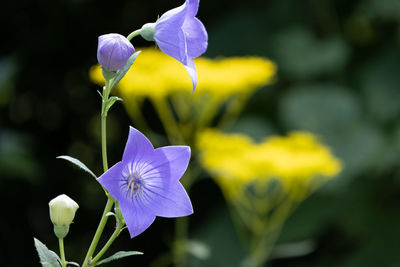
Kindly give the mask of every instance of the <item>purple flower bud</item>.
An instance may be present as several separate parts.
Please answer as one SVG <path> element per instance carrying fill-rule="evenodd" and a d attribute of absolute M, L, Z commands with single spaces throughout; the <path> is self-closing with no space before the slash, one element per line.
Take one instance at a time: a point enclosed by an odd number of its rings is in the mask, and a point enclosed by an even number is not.
<path fill-rule="evenodd" d="M 97 57 L 98 61 L 103 68 L 108 71 L 117 71 L 123 67 L 126 63 L 129 58 L 135 51 L 134 47 L 127 38 L 119 34 L 112 33 L 99 36 L 98 40 L 98 44 Z"/>

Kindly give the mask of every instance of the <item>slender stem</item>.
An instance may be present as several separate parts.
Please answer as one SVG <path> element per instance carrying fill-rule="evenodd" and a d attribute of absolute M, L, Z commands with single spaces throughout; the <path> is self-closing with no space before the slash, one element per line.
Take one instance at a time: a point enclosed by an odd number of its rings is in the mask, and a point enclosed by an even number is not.
<path fill-rule="evenodd" d="M 111 211 L 112 208 L 115 201 L 111 195 L 107 195 L 108 197 L 107 202 L 105 207 L 97 229 L 89 248 L 84 260 L 82 267 L 94 266 L 90 262 L 98 243 L 108 219 L 107 213 Z M 110 80 L 107 80 L 105 87 L 103 91 L 103 95 L 101 113 L 101 132 L 102 156 L 104 172 L 108 170 L 107 156 L 106 141 L 106 132 L 107 104 L 109 95 L 109 91 Z"/>
<path fill-rule="evenodd" d="M 145 131 L 149 131 L 150 128 L 141 112 L 140 108 L 142 107 L 144 99 L 139 99 L 135 96 L 129 95 L 123 96 L 124 100 L 125 99 L 127 98 L 127 102 L 132 104 L 124 106 L 125 107 L 129 115 L 133 120 L 136 128 L 141 129 Z"/>
<path fill-rule="evenodd" d="M 228 129 L 235 121 L 240 113 L 248 102 L 248 98 L 252 95 L 249 93 L 247 94 L 241 94 L 234 97 L 234 99 L 231 99 L 227 106 L 226 110 L 222 116 L 218 124 L 218 128 L 224 129 Z"/>
<path fill-rule="evenodd" d="M 137 29 L 139 30 L 136 30 L 131 33 L 127 36 L 127 38 L 129 41 L 134 37 L 138 36 L 140 34 L 141 30 L 142 29 Z"/>
<path fill-rule="evenodd" d="M 184 142 L 184 138 L 181 134 L 181 132 L 179 128 L 179 125 L 171 110 L 167 99 L 163 99 L 157 97 L 152 99 L 152 103 L 153 103 L 157 113 L 163 125 L 169 140 L 172 144 L 183 144 Z"/>
<path fill-rule="evenodd" d="M 107 151 L 107 146 L 106 141 L 107 143 L 106 132 L 106 124 L 107 114 L 106 107 L 108 100 L 109 94 L 109 90 L 108 90 L 110 82 L 108 79 L 103 93 L 102 105 L 101 112 L 101 137 L 102 155 L 102 159 L 104 172 L 108 171 Z"/>
<path fill-rule="evenodd" d="M 107 242 L 103 247 L 93 259 L 91 262 L 93 264 L 95 264 L 103 255 L 108 249 L 114 241 L 119 235 L 121 232 L 122 226 L 123 225 L 119 224 L 118 225 L 115 229 L 112 235 Z"/>
<path fill-rule="evenodd" d="M 106 142 L 106 116 L 107 116 L 106 114 L 101 116 L 101 131 L 102 133 L 101 138 L 102 144 L 105 144 Z M 104 172 L 108 170 L 107 151 L 106 145 L 102 145 L 103 165 Z"/>
<path fill-rule="evenodd" d="M 260 236 L 255 238 L 252 250 L 252 255 L 250 256 L 253 262 L 254 266 L 263 266 L 268 259 L 270 255 L 274 245 L 278 237 L 283 226 L 285 220 L 293 209 L 294 203 L 289 199 L 279 205 L 280 206 L 276 212 L 270 216 L 268 225 L 265 227 L 264 232 Z"/>
<path fill-rule="evenodd" d="M 110 196 L 109 196 L 105 207 L 99 224 L 94 237 L 91 244 L 89 248 L 83 264 L 82 263 L 82 267 L 92 266 L 91 262 L 91 258 L 95 250 L 99 240 L 101 236 L 105 226 L 108 219 L 108 216 L 106 215 L 111 209 L 114 203 L 114 199 Z"/>
<path fill-rule="evenodd" d="M 66 267 L 67 263 L 65 259 L 64 245 L 63 238 L 59 238 L 59 247 L 60 251 L 61 263 L 62 267 Z"/>
<path fill-rule="evenodd" d="M 175 219 L 175 237 L 173 248 L 174 249 L 173 254 L 174 266 L 178 267 L 182 267 L 186 266 L 187 260 L 187 247 L 189 227 L 189 221 L 188 217 L 183 217 Z M 200 173 L 200 169 L 189 169 L 181 180 L 182 183 L 186 189 L 189 194 L 190 190 L 193 181 L 199 177 Z"/>
<path fill-rule="evenodd" d="M 186 264 L 186 252 L 188 228 L 188 219 L 187 217 L 183 217 L 181 218 L 177 218 L 175 221 L 175 240 L 174 249 L 175 247 L 174 256 L 174 262 L 176 267 L 184 267 Z"/>

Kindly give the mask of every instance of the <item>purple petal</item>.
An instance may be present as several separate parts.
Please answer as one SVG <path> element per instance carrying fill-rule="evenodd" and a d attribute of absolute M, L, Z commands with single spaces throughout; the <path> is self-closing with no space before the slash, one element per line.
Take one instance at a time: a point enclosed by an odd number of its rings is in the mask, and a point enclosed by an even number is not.
<path fill-rule="evenodd" d="M 119 200 L 120 199 L 124 197 L 126 197 L 121 194 L 120 184 L 124 179 L 122 173 L 124 167 L 122 163 L 123 162 L 119 162 L 113 166 L 106 172 L 97 179 L 97 180 L 114 198 Z"/>
<path fill-rule="evenodd" d="M 130 126 L 129 136 L 125 148 L 123 155 L 122 161 L 126 163 L 127 162 L 135 162 L 140 161 L 141 158 L 154 151 L 154 148 L 150 141 L 140 132 L 134 128 Z"/>
<path fill-rule="evenodd" d="M 165 147 L 157 148 L 152 156 L 152 158 L 156 164 L 147 169 L 143 169 L 142 177 L 154 176 L 154 172 L 159 173 L 163 179 L 174 181 L 178 181 L 182 176 L 186 170 L 190 159 L 191 152 L 190 147 L 186 146 L 167 146 Z"/>
<path fill-rule="evenodd" d="M 162 188 L 155 184 L 147 184 L 144 193 L 149 198 L 151 198 L 154 204 L 149 207 L 155 215 L 163 217 L 178 217 L 185 216 L 189 215 L 193 213 L 193 208 L 189 197 L 181 183 L 178 181 L 170 183 L 167 187 Z"/>
<path fill-rule="evenodd" d="M 154 221 L 156 216 L 152 212 L 148 210 L 139 203 L 135 202 L 127 201 L 119 201 L 122 215 L 128 228 L 131 238 L 132 238 L 140 234 L 148 228 Z"/>
<path fill-rule="evenodd" d="M 156 24 L 163 23 L 166 21 L 177 21 L 175 22 L 181 21 L 180 27 L 183 23 L 183 19 L 184 21 L 187 10 L 187 4 L 185 3 L 180 6 L 172 9 L 164 13 L 156 22 Z"/>
<path fill-rule="evenodd" d="M 185 35 L 187 44 L 187 53 L 189 57 L 194 58 L 198 57 L 206 51 L 208 44 L 208 35 L 206 30 L 203 24 L 199 19 L 195 18 L 187 18 L 184 23 L 182 29 Z"/>
<path fill-rule="evenodd" d="M 186 15 L 187 7 L 185 3 L 181 6 L 173 9 L 163 14 L 157 22 L 156 22 L 154 38 L 157 44 L 164 53 L 176 59 L 182 63 L 186 61 L 186 48 L 185 37 L 182 28 Z"/>
<path fill-rule="evenodd" d="M 195 17 L 198 11 L 199 4 L 199 0 L 186 0 L 186 4 L 188 7 L 187 16 L 190 17 Z"/>
<path fill-rule="evenodd" d="M 116 71 L 122 68 L 126 63 L 129 57 L 133 54 L 135 50 L 132 44 L 123 36 L 119 34 L 112 33 L 110 34 L 106 34 L 98 37 L 98 41 L 97 58 L 99 62 L 106 70 L 111 71 Z"/>
<path fill-rule="evenodd" d="M 192 81 L 193 87 L 192 93 L 193 93 L 197 85 L 197 75 L 193 58 L 188 57 L 187 60 L 186 64 L 184 64 L 184 66 L 188 73 Z"/>

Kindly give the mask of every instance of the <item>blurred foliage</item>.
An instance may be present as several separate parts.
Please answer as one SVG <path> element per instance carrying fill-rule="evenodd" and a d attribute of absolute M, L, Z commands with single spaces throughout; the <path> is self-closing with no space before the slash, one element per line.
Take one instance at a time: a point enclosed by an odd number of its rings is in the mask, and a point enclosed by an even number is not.
<path fill-rule="evenodd" d="M 292 130 L 306 130 L 315 133 L 345 164 L 340 178 L 331 181 L 298 207 L 283 228 L 281 236 L 269 266 L 396 266 L 400 264 L 399 248 L 400 232 L 400 186 L 399 157 L 400 153 L 399 88 L 400 0 L 347 0 L 215 1 L 202 1 L 199 16 L 208 29 L 210 39 L 207 57 L 230 56 L 263 56 L 277 63 L 278 69 L 277 82 L 254 93 L 231 131 L 247 133 L 258 141 L 268 134 L 282 134 Z M 65 248 L 72 258 L 82 258 L 84 253 L 73 244 L 87 244 L 96 225 L 103 199 L 101 189 L 85 174 L 56 159 L 58 155 L 67 154 L 78 158 L 97 173 L 101 174 L 98 113 L 100 108 L 97 87 L 89 83 L 88 70 L 96 61 L 97 36 L 109 32 L 128 33 L 183 1 L 134 1 L 114 0 L 111 10 L 109 1 L 80 0 L 51 2 L 47 1 L 5 0 L 0 11 L 2 41 L 0 55 L 0 194 L 6 203 L 3 214 L 14 214 L 18 206 L 18 219 L 2 220 L 0 224 L 0 255 L 4 266 L 38 266 L 31 236 L 39 237 L 49 247 L 56 247 L 57 241 L 51 232 L 47 203 L 57 194 L 66 193 L 81 204 Z M 195 214 L 189 218 L 193 237 L 202 244 L 209 246 L 211 253 L 206 260 L 193 256 L 190 266 L 236 266 L 245 253 L 236 237 L 221 192 L 211 180 L 202 179 L 191 191 Z M 144 234 L 133 241 L 124 235 L 115 245 L 115 251 L 131 249 L 146 252 L 134 264 L 143 266 L 163 251 L 168 251 L 173 229 L 172 222 L 160 219 Z M 130 121 L 122 105 L 112 109 L 109 124 L 109 160 L 111 164 L 120 159 Z M 146 118 L 151 118 L 157 136 L 163 137 L 164 133 L 154 113 L 145 102 L 143 109 Z M 123 260 L 117 266 L 131 266 L 130 260 Z M 143 46 L 144 42 L 138 39 L 134 46 Z"/>

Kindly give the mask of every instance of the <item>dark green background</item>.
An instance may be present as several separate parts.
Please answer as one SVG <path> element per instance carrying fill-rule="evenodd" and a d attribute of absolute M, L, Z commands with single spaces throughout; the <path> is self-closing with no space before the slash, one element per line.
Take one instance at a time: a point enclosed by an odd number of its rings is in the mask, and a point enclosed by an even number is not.
<path fill-rule="evenodd" d="M 301 205 L 286 223 L 279 243 L 307 241 L 315 247 L 310 253 L 294 257 L 275 258 L 268 266 L 391 266 L 400 266 L 400 120 L 400 0 L 364 0 L 354 1 L 338 0 L 212 1 L 202 0 L 198 16 L 204 23 L 209 33 L 208 57 L 252 55 L 265 56 L 276 62 L 279 68 L 276 83 L 261 90 L 251 99 L 234 130 L 246 132 L 257 139 L 272 133 L 283 134 L 292 129 L 308 130 L 319 135 L 343 161 L 345 168 L 339 177 L 325 186 Z M 48 215 L 48 201 L 59 194 L 66 193 L 80 204 L 80 208 L 65 243 L 68 258 L 81 262 L 102 211 L 105 200 L 101 189 L 93 179 L 66 162 L 56 159 L 57 155 L 67 154 L 81 159 L 97 174 L 101 173 L 99 130 L 100 99 L 93 84 L 88 80 L 88 70 L 96 61 L 97 36 L 105 33 L 116 32 L 126 35 L 171 8 L 180 5 L 182 1 L 163 0 L 129 1 L 61 0 L 57 1 L 3 0 L 0 9 L 0 194 L 2 202 L 0 226 L 0 266 L 40 266 L 33 245 L 33 236 L 57 251 L 57 244 Z M 237 266 L 244 253 L 235 235 L 220 191 L 210 179 L 203 179 L 193 187 L 191 194 L 195 212 L 190 218 L 191 236 L 210 245 L 212 256 L 206 261 L 191 259 L 191 266 Z M 142 250 L 146 255 L 124 260 L 109 266 L 148 266 L 152 259 L 167 251 L 173 232 L 173 220 L 159 218 L 146 232 L 131 241 L 125 232 L 111 250 Z M 109 161 L 112 165 L 120 159 L 131 122 L 121 104 L 113 106 L 109 120 Z M 135 46 L 148 45 L 138 37 L 134 42 Z M 160 126 L 154 130 L 162 134 Z"/>

